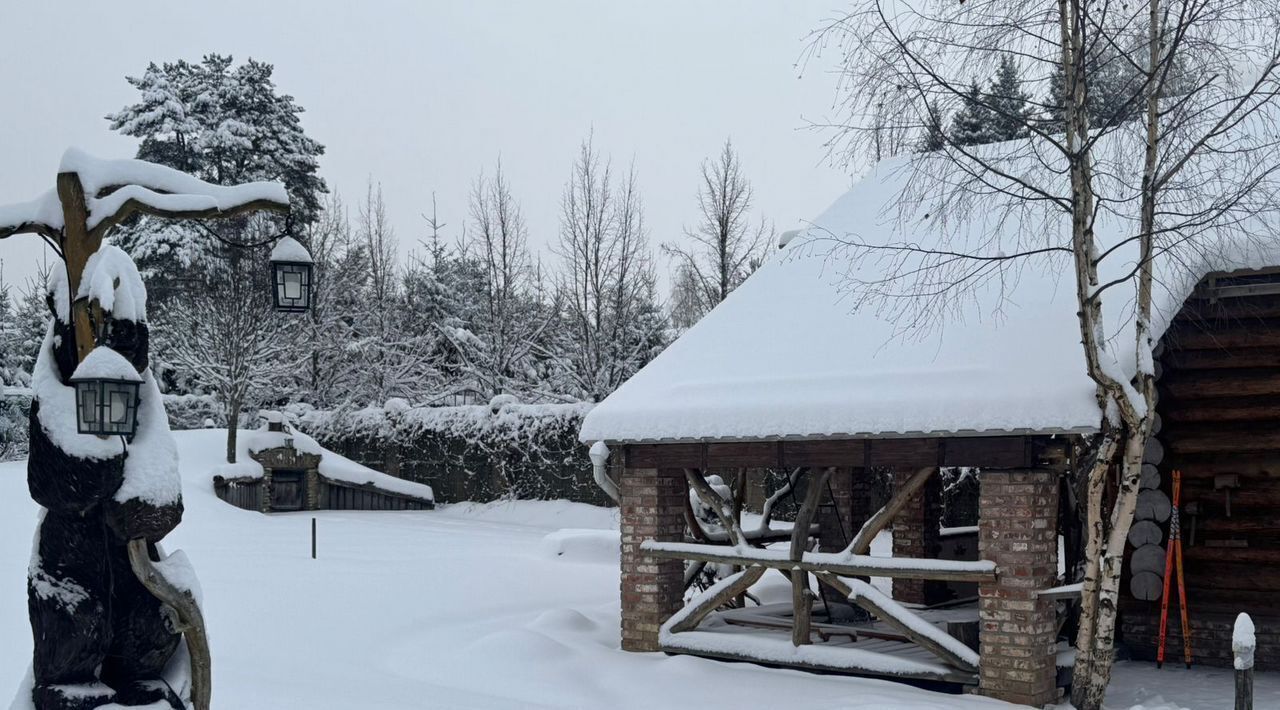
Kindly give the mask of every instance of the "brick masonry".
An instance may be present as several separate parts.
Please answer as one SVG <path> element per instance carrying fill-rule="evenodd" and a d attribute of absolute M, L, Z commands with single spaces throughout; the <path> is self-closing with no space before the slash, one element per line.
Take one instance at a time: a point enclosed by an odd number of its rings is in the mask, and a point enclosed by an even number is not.
<path fill-rule="evenodd" d="M 824 495 L 818 514 L 820 552 L 837 552 L 843 550 L 872 513 L 873 493 L 871 482 L 864 468 L 839 467 L 833 470 L 829 478 L 829 495 Z M 850 603 L 833 590 L 823 585 L 818 585 L 818 589 L 833 620 L 850 622 L 867 620 L 870 616 L 863 610 Z"/>
<path fill-rule="evenodd" d="M 898 557 L 938 559 L 941 547 L 939 533 L 942 514 L 942 478 L 935 472 L 907 503 L 894 519 L 892 526 L 893 538 L 893 556 Z M 945 584 L 935 580 L 893 579 L 893 598 L 900 602 L 927 604 L 943 601 L 950 597 Z M 895 491 L 916 473 L 914 469 L 898 469 L 893 472 L 893 482 Z"/>
<path fill-rule="evenodd" d="M 982 472 L 980 479 L 979 557 L 995 562 L 1000 572 L 997 582 L 980 585 L 980 691 L 986 695 L 1011 702 L 1039 707 L 1056 700 L 1056 614 L 1054 602 L 1036 598 L 1036 591 L 1055 586 L 1057 575 L 1058 476 L 1055 472 L 1040 470 Z"/>
<path fill-rule="evenodd" d="M 679 560 L 658 560 L 643 554 L 639 547 L 644 540 L 679 541 L 684 537 L 683 499 L 688 493 L 682 469 L 646 469 L 630 468 L 624 470 L 619 482 L 621 518 L 621 647 L 628 651 L 658 651 L 659 627 L 681 607 L 683 594 L 683 563 Z"/>

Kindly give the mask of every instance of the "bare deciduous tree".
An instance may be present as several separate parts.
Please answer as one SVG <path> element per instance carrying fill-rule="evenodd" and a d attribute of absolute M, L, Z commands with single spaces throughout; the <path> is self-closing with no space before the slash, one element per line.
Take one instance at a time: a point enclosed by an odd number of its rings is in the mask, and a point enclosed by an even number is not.
<path fill-rule="evenodd" d="M 224 406 L 227 423 L 227 462 L 236 463 L 237 431 L 241 410 L 281 393 L 272 391 L 272 387 L 296 371 L 303 360 L 286 331 L 288 327 L 272 314 L 269 290 L 231 273 L 228 278 L 209 283 L 204 289 L 188 298 L 173 300 L 165 314 L 166 326 L 158 331 L 166 339 L 172 363 L 200 388 L 212 391 Z"/>
<path fill-rule="evenodd" d="M 555 250 L 562 260 L 557 286 L 569 336 L 561 349 L 571 386 L 593 401 L 600 401 L 643 365 L 660 343 L 662 324 L 656 313 L 653 295 L 655 278 L 647 245 L 642 208 L 633 167 L 615 184 L 611 163 L 602 162 L 589 137 L 582 145 L 561 199 L 560 239 Z"/>
<path fill-rule="evenodd" d="M 695 288 L 684 297 L 695 298 L 699 318 L 722 301 L 754 270 L 771 241 L 774 229 L 763 221 L 753 225 L 751 213 L 753 190 L 743 172 L 741 162 L 730 141 L 726 141 L 717 159 L 704 160 L 701 169 L 698 197 L 700 220 L 696 227 L 685 231 L 687 243 L 663 243 L 662 250 L 674 260 L 676 273 L 684 273 Z"/>

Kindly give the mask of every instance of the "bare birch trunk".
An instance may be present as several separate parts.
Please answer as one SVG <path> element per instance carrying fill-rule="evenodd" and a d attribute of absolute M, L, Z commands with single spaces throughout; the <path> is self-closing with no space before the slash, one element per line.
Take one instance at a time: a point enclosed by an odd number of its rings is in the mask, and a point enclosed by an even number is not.
<path fill-rule="evenodd" d="M 1127 436 L 1124 449 L 1121 481 L 1112 513 L 1106 546 L 1101 555 L 1096 612 L 1096 621 L 1091 652 L 1092 663 L 1082 702 L 1078 706 L 1091 710 L 1100 709 L 1110 679 L 1114 649 L 1114 635 L 1118 604 L 1119 589 L 1126 542 L 1136 507 L 1143 456 L 1147 434 L 1145 426 L 1140 426 Z"/>
<path fill-rule="evenodd" d="M 1089 471 L 1086 486 L 1086 542 L 1084 551 L 1085 569 L 1082 594 L 1082 605 L 1076 641 L 1076 656 L 1073 674 L 1072 703 L 1078 707 L 1083 705 L 1088 684 L 1080 681 L 1093 676 L 1094 657 L 1093 653 L 1097 614 L 1101 565 L 1102 541 L 1104 537 L 1104 522 L 1102 514 L 1102 501 L 1108 473 L 1113 463 L 1118 443 L 1112 435 L 1106 434 L 1100 444 L 1097 456 Z"/>

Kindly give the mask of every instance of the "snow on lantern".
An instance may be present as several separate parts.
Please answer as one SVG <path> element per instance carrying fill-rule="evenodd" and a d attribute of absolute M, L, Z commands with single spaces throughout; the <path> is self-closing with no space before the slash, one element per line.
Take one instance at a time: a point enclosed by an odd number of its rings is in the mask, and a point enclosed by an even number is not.
<path fill-rule="evenodd" d="M 273 272 L 274 285 L 273 296 L 275 310 L 283 312 L 304 312 L 310 309 L 313 260 L 304 246 L 293 237 L 284 236 L 277 242 L 270 255 Z"/>
<path fill-rule="evenodd" d="M 142 378 L 130 362 L 121 354 L 106 346 L 96 346 L 78 366 L 69 380 L 75 388 L 78 433 L 84 434 L 133 436 L 137 428 L 137 416 Z"/>

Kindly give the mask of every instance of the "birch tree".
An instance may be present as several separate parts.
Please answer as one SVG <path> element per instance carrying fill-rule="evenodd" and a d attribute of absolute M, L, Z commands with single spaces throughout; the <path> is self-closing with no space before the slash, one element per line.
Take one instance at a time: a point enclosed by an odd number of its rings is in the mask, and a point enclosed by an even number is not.
<path fill-rule="evenodd" d="M 1072 702 L 1082 708 L 1099 709 L 1110 677 L 1121 564 L 1136 501 L 1142 458 L 1155 410 L 1152 372 L 1154 260 L 1183 265 L 1191 278 L 1224 234 L 1237 243 L 1275 239 L 1263 226 L 1280 210 L 1280 135 L 1275 126 L 1280 32 L 1274 5 L 1253 1 L 1156 0 L 1136 5 L 1060 0 L 1056 5 L 1008 0 L 928 3 L 909 8 L 886 1 L 874 1 L 819 30 L 816 45 L 838 42 L 844 53 L 843 115 L 835 122 L 844 158 L 874 155 L 880 102 L 893 102 L 901 122 L 927 126 L 929 109 L 975 102 L 1009 122 L 1021 121 L 1027 140 L 983 149 L 954 142 L 910 164 L 911 178 L 898 202 L 901 219 L 919 218 L 925 204 L 950 220 L 936 243 L 870 244 L 849 235 L 830 235 L 833 243 L 856 259 L 878 259 L 880 278 L 849 277 L 848 289 L 858 307 L 878 306 L 907 330 L 937 325 L 940 320 L 975 307 L 998 310 L 1008 304 L 975 302 L 983 289 L 1003 295 L 1025 267 L 1072 273 L 1085 366 L 1096 387 L 1101 430 L 1083 459 L 1084 569 L 1073 571 L 1084 583 Z M 1042 103 L 1040 115 L 1017 116 L 967 89 L 964 77 L 979 67 L 994 67 L 1011 56 L 1061 87 Z M 1137 79 L 1124 84 L 1102 124 L 1091 123 L 1100 108 L 1088 100 L 1099 56 L 1112 56 Z M 1128 311 L 1104 320 L 1104 297 L 1122 283 L 1135 289 L 1132 304 L 1106 303 Z M 1096 233 L 1099 218 L 1123 225 L 1121 243 L 1101 248 Z M 1117 341 L 1107 322 L 1133 322 L 1133 348 Z M 1172 78 L 1184 72 L 1197 82 L 1172 90 Z M 1103 265 L 1122 276 L 1104 281 L 1099 274 Z M 1107 489 L 1113 469 L 1120 482 Z"/>

